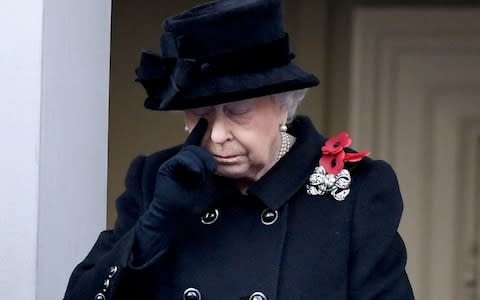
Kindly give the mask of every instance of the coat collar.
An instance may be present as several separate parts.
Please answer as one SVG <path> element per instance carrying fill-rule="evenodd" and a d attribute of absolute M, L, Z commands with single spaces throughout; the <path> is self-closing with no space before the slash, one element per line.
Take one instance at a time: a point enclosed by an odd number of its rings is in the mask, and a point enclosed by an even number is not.
<path fill-rule="evenodd" d="M 301 189 L 304 187 L 310 175 L 318 164 L 319 159 L 321 156 L 321 148 L 327 139 L 319 134 L 309 118 L 304 116 L 298 116 L 292 123 L 288 132 L 296 137 L 296 141 L 288 153 L 280 160 L 263 176 L 250 187 L 247 192 L 249 196 L 257 197 L 263 204 L 272 209 L 279 209 Z"/>

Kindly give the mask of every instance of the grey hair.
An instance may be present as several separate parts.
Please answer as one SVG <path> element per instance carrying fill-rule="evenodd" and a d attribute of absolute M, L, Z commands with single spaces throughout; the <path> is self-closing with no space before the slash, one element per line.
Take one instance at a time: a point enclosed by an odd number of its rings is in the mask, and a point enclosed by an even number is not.
<path fill-rule="evenodd" d="M 300 103 L 304 98 L 308 90 L 309 89 L 300 89 L 302 90 L 297 90 L 284 92 L 282 93 L 274 94 L 274 96 L 278 104 L 282 106 L 286 106 L 288 114 L 287 117 L 287 124 L 291 123 L 295 117 L 297 109 Z"/>

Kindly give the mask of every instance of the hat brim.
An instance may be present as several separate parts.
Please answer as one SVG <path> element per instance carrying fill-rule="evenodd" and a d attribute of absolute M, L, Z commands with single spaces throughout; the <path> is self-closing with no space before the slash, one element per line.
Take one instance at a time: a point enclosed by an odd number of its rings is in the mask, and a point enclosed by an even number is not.
<path fill-rule="evenodd" d="M 171 102 L 160 110 L 159 105 L 162 99 L 157 99 L 150 97 L 146 99 L 144 105 L 147 109 L 167 111 L 174 110 L 182 110 L 204 106 L 208 106 L 264 96 L 274 94 L 317 86 L 319 82 L 318 78 L 311 74 L 307 73 L 295 64 L 291 62 L 286 65 L 269 69 L 261 72 L 223 75 L 224 76 L 212 76 L 202 78 L 195 82 L 190 89 L 181 92 L 178 98 Z"/>

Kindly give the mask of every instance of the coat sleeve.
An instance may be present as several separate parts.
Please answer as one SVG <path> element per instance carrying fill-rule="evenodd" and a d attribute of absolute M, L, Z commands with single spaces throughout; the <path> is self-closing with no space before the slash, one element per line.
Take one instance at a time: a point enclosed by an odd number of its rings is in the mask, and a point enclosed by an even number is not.
<path fill-rule="evenodd" d="M 356 177 L 360 180 L 355 206 L 353 210 L 352 233 L 352 239 L 350 265 L 349 299 L 356 300 L 404 300 L 415 299 L 405 270 L 407 254 L 405 246 L 397 231 L 403 208 L 403 204 L 396 176 L 390 165 L 383 161 L 374 161 L 369 168 L 364 168 Z"/>
<path fill-rule="evenodd" d="M 135 225 L 142 211 L 142 174 L 146 158 L 140 155 L 131 163 L 125 180 L 126 190 L 116 201 L 118 217 L 114 229 L 103 231 L 99 236 L 91 251 L 87 256 L 74 270 L 69 280 L 64 300 L 105 299 L 122 299 L 121 290 L 127 289 L 131 295 L 138 290 L 137 296 L 141 296 L 142 290 L 140 283 L 142 279 L 141 273 L 146 270 L 136 269 L 131 266 L 132 255 L 131 254 L 134 241 Z M 141 284 L 147 284 L 144 280 Z"/>

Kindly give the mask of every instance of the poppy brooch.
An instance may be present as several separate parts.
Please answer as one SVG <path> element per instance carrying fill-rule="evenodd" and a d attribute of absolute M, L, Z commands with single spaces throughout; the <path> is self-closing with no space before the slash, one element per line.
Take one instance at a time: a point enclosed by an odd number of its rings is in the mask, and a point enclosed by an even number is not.
<path fill-rule="evenodd" d="M 329 193 L 338 201 L 344 201 L 350 192 L 351 178 L 349 170 L 345 169 L 345 163 L 351 163 L 358 162 L 371 153 L 367 152 L 346 153 L 343 148 L 350 146 L 352 141 L 347 132 L 342 132 L 342 133 L 326 141 L 325 145 L 321 148 L 322 152 L 322 156 L 319 161 L 319 166 L 315 168 L 314 172 L 309 178 L 309 183 L 306 187 L 308 195 L 324 195 L 325 193 Z"/>

